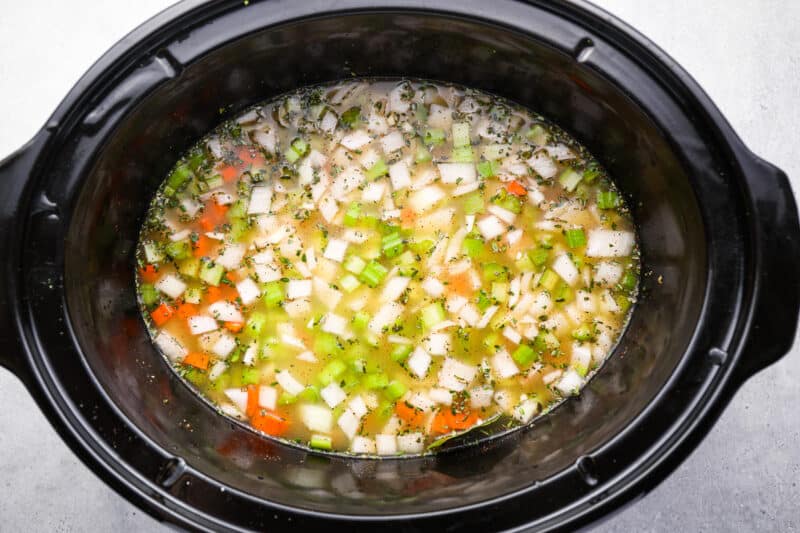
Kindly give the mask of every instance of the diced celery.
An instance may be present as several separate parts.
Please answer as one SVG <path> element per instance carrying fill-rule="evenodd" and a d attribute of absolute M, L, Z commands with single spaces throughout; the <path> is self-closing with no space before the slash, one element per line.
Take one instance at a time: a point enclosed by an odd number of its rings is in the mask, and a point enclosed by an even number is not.
<path fill-rule="evenodd" d="M 347 390 L 351 390 L 359 386 L 360 382 L 360 374 L 353 372 L 349 371 L 344 373 L 340 379 L 340 385 L 343 389 Z"/>
<path fill-rule="evenodd" d="M 382 158 L 377 161 L 366 171 L 365 176 L 370 180 L 374 180 L 380 177 L 388 174 L 388 168 L 384 160 Z"/>
<path fill-rule="evenodd" d="M 294 404 L 297 400 L 297 396 L 295 396 L 285 392 L 284 392 L 279 396 L 278 403 L 281 407 L 282 406 Z"/>
<path fill-rule="evenodd" d="M 442 129 L 434 128 L 428 129 L 424 132 L 423 142 L 427 145 L 435 145 L 442 144 L 445 139 L 445 133 Z"/>
<path fill-rule="evenodd" d="M 526 344 L 521 344 L 511 353 L 512 357 L 517 363 L 521 365 L 526 366 L 533 362 L 534 360 L 538 359 L 538 355 L 535 350 Z"/>
<path fill-rule="evenodd" d="M 614 297 L 617 304 L 620 308 L 620 313 L 626 313 L 632 304 L 632 300 L 628 296 L 624 294 L 618 294 Z"/>
<path fill-rule="evenodd" d="M 352 107 L 346 111 L 342 113 L 339 119 L 340 124 L 348 128 L 354 128 L 360 121 L 360 117 L 361 111 L 360 107 Z"/>
<path fill-rule="evenodd" d="M 290 147 L 284 152 L 284 156 L 286 160 L 290 163 L 294 163 L 299 160 L 301 156 L 292 148 Z"/>
<path fill-rule="evenodd" d="M 383 236 L 381 242 L 381 248 L 383 255 L 390 258 L 395 257 L 403 251 L 404 245 L 403 240 L 399 232 L 395 232 L 388 235 Z"/>
<path fill-rule="evenodd" d="M 506 282 L 493 282 L 491 288 L 491 295 L 493 299 L 500 303 L 504 303 L 508 300 L 509 292 L 509 284 Z"/>
<path fill-rule="evenodd" d="M 151 241 L 147 241 L 144 245 L 145 256 L 148 263 L 158 263 L 164 259 L 164 255 L 157 243 Z"/>
<path fill-rule="evenodd" d="M 366 262 L 358 256 L 352 255 L 346 258 L 343 264 L 343 268 L 349 272 L 355 274 L 359 274 L 363 271 L 366 266 Z"/>
<path fill-rule="evenodd" d="M 579 173 L 570 167 L 565 169 L 560 175 L 558 179 L 560 184 L 568 191 L 571 192 L 576 188 L 578 184 L 583 178 L 582 174 Z"/>
<path fill-rule="evenodd" d="M 596 165 L 592 164 L 587 167 L 583 172 L 583 181 L 589 184 L 593 183 L 602 173 L 600 169 Z"/>
<path fill-rule="evenodd" d="M 188 258 L 178 262 L 178 269 L 179 273 L 183 276 L 194 278 L 198 276 L 200 265 L 200 258 Z"/>
<path fill-rule="evenodd" d="M 496 352 L 499 348 L 503 346 L 503 342 L 501 339 L 499 334 L 495 332 L 491 333 L 483 339 L 483 343 L 484 347 L 492 353 Z"/>
<path fill-rule="evenodd" d="M 463 147 L 471 145 L 470 134 L 470 127 L 468 122 L 457 122 L 452 124 L 453 147 Z"/>
<path fill-rule="evenodd" d="M 299 137 L 293 140 L 291 144 L 291 148 L 297 153 L 298 157 L 302 157 L 308 153 L 310 147 L 307 141 Z"/>
<path fill-rule="evenodd" d="M 445 320 L 446 316 L 445 310 L 443 306 L 440 302 L 434 302 L 422 308 L 420 315 L 420 320 L 422 325 L 425 330 L 429 330 L 434 326 Z"/>
<path fill-rule="evenodd" d="M 309 385 L 302 391 L 298 395 L 298 399 L 309 402 L 317 402 L 320 398 L 319 389 L 313 385 Z"/>
<path fill-rule="evenodd" d="M 540 266 L 546 263 L 548 259 L 549 255 L 549 251 L 545 248 L 541 247 L 536 248 L 528 251 L 527 255 L 535 266 Z"/>
<path fill-rule="evenodd" d="M 250 314 L 247 320 L 244 329 L 245 334 L 252 338 L 257 338 L 261 335 L 268 320 L 268 316 L 264 313 L 255 311 Z"/>
<path fill-rule="evenodd" d="M 560 277 L 553 271 L 547 268 L 543 273 L 539 280 L 539 286 L 543 287 L 549 291 L 553 291 L 556 287 L 560 281 Z"/>
<path fill-rule="evenodd" d="M 314 353 L 318 356 L 326 356 L 339 354 L 343 352 L 343 348 L 335 335 L 325 332 L 320 332 L 315 336 L 314 343 Z"/>
<path fill-rule="evenodd" d="M 207 260 L 202 260 L 200 265 L 199 278 L 206 283 L 210 285 L 216 286 L 220 283 L 225 271 L 223 266 Z"/>
<path fill-rule="evenodd" d="M 351 274 L 347 274 L 339 279 L 339 286 L 347 292 L 349 293 L 352 292 L 360 286 L 360 283 L 356 277 Z"/>
<path fill-rule="evenodd" d="M 420 163 L 428 162 L 432 160 L 432 155 L 428 149 L 423 145 L 419 145 L 417 148 L 415 158 L 415 162 Z"/>
<path fill-rule="evenodd" d="M 192 178 L 193 174 L 190 168 L 187 165 L 183 164 L 178 166 L 172 171 L 167 180 L 167 186 L 171 188 L 174 191 L 178 191 Z"/>
<path fill-rule="evenodd" d="M 462 246 L 463 251 L 470 257 L 473 258 L 477 257 L 483 252 L 484 248 L 484 243 L 481 239 L 473 237 L 468 237 L 464 239 Z"/>
<path fill-rule="evenodd" d="M 168 243 L 165 247 L 166 254 L 173 259 L 178 260 L 186 259 L 192 256 L 191 245 L 189 239 L 184 239 L 182 240 Z"/>
<path fill-rule="evenodd" d="M 347 365 L 341 359 L 334 359 L 327 364 L 317 375 L 317 379 L 322 385 L 324 387 L 337 380 L 344 374 L 347 369 Z"/>
<path fill-rule="evenodd" d="M 203 294 L 202 291 L 199 287 L 191 287 L 186 290 L 183 296 L 185 303 L 198 304 L 202 301 Z"/>
<path fill-rule="evenodd" d="M 371 317 L 368 312 L 362 311 L 358 311 L 354 316 L 352 321 L 355 329 L 361 330 L 365 329 L 370 321 Z"/>
<path fill-rule="evenodd" d="M 384 395 L 391 401 L 395 401 L 402 397 L 407 391 L 407 387 L 401 382 L 397 380 L 392 380 L 386 387 L 383 391 Z"/>
<path fill-rule="evenodd" d="M 242 382 L 244 385 L 257 384 L 260 380 L 260 371 L 255 368 L 242 368 Z"/>
<path fill-rule="evenodd" d="M 584 246 L 586 243 L 586 236 L 582 228 L 577 228 L 575 229 L 569 229 L 565 231 L 565 236 L 567 243 L 570 248 L 578 248 Z"/>
<path fill-rule="evenodd" d="M 553 248 L 553 236 L 550 234 L 544 234 L 540 236 L 539 241 L 540 242 L 539 246 L 543 248 L 548 250 Z"/>
<path fill-rule="evenodd" d="M 427 239 L 419 241 L 413 241 L 409 243 L 409 248 L 415 253 L 420 255 L 424 255 L 430 252 L 434 248 L 435 244 L 434 240 Z"/>
<path fill-rule="evenodd" d="M 482 178 L 488 178 L 496 176 L 500 168 L 499 162 L 495 161 L 488 160 L 479 162 L 476 166 L 479 174 Z"/>
<path fill-rule="evenodd" d="M 484 159 L 489 160 L 500 160 L 511 154 L 511 146 L 506 144 L 491 144 L 484 147 L 482 152 Z"/>
<path fill-rule="evenodd" d="M 554 350 L 558 348 L 560 343 L 556 337 L 552 333 L 546 332 L 539 332 L 535 338 L 534 337 L 533 346 L 534 350 L 539 354 Z"/>
<path fill-rule="evenodd" d="M 373 288 L 381 283 L 386 276 L 388 271 L 385 267 L 376 261 L 372 260 L 359 275 L 359 280 Z"/>
<path fill-rule="evenodd" d="M 572 289 L 565 283 L 561 283 L 556 289 L 553 293 L 553 297 L 556 302 L 565 303 L 572 301 L 574 295 Z"/>
<path fill-rule="evenodd" d="M 220 187 L 224 184 L 224 180 L 219 174 L 211 176 L 205 182 L 209 190 L 211 190 Z"/>
<path fill-rule="evenodd" d="M 239 199 L 232 204 L 226 213 L 230 220 L 237 219 L 242 219 L 247 218 L 247 205 L 243 200 Z"/>
<path fill-rule="evenodd" d="M 535 266 L 533 262 L 528 254 L 522 254 L 520 258 L 515 261 L 515 267 L 522 272 L 529 272 L 535 270 Z"/>
<path fill-rule="evenodd" d="M 547 142 L 548 135 L 546 130 L 542 126 L 537 124 L 531 127 L 526 133 L 526 138 L 531 141 L 538 146 L 544 146 Z"/>
<path fill-rule="evenodd" d="M 349 227 L 352 227 L 357 225 L 361 216 L 361 204 L 355 202 L 351 202 L 348 207 L 345 213 L 344 218 L 344 224 Z"/>
<path fill-rule="evenodd" d="M 378 390 L 383 389 L 388 386 L 389 382 L 388 376 L 384 373 L 371 373 L 365 375 L 361 381 L 362 385 L 369 390 Z"/>
<path fill-rule="evenodd" d="M 476 303 L 480 311 L 484 311 L 492 305 L 492 301 L 485 292 L 486 291 L 481 290 L 476 300 Z"/>
<path fill-rule="evenodd" d="M 284 300 L 284 288 L 282 282 L 278 281 L 272 281 L 263 285 L 263 301 L 267 307 L 273 307 L 278 305 Z"/>
<path fill-rule="evenodd" d="M 603 209 L 612 209 L 620 206 L 620 202 L 619 197 L 616 192 L 612 191 L 598 191 L 597 196 L 597 204 L 598 208 Z"/>
<path fill-rule="evenodd" d="M 230 226 L 231 228 L 229 234 L 230 238 L 235 241 L 241 240 L 243 236 L 245 236 L 250 229 L 250 225 L 246 219 L 238 218 L 232 220 Z"/>
<path fill-rule="evenodd" d="M 401 363 L 405 361 L 412 351 L 413 347 L 407 344 L 395 344 L 390 353 L 390 358 L 396 362 Z"/>
<path fill-rule="evenodd" d="M 462 146 L 453 148 L 451 157 L 451 161 L 457 163 L 470 163 L 474 161 L 474 155 L 471 146 Z"/>
<path fill-rule="evenodd" d="M 309 442 L 309 446 L 314 449 L 325 450 L 332 450 L 332 440 L 330 436 L 313 434 Z"/>
<path fill-rule="evenodd" d="M 465 196 L 462 204 L 466 215 L 472 215 L 485 212 L 485 208 L 484 199 L 482 193 L 476 191 Z"/>
<path fill-rule="evenodd" d="M 485 263 L 482 268 L 483 272 L 483 277 L 487 280 L 491 281 L 496 280 L 509 280 L 509 273 L 507 269 L 501 265 L 497 263 L 492 262 L 490 263 Z"/>
<path fill-rule="evenodd" d="M 154 305 L 158 302 L 159 298 L 158 292 L 153 285 L 144 283 L 139 286 L 139 293 L 141 297 L 143 303 L 146 307 L 150 307 Z"/>
<path fill-rule="evenodd" d="M 634 272 L 630 270 L 626 271 L 619 284 L 622 289 L 629 291 L 633 290 L 636 286 L 638 281 L 636 276 Z"/>
<path fill-rule="evenodd" d="M 584 323 L 577 328 L 571 334 L 573 338 L 577 340 L 582 342 L 591 340 L 595 334 L 595 330 L 593 325 Z"/>
<path fill-rule="evenodd" d="M 513 194 L 509 194 L 504 188 L 492 198 L 492 203 L 500 207 L 516 214 L 520 214 L 522 207 L 521 200 Z"/>

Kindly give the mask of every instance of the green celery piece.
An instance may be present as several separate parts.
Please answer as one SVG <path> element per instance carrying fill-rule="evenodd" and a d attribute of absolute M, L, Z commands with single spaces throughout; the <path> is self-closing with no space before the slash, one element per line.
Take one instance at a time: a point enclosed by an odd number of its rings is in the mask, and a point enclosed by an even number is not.
<path fill-rule="evenodd" d="M 249 316 L 244 327 L 245 334 L 252 338 L 257 338 L 261 335 L 269 317 L 264 313 L 258 311 L 254 311 Z"/>
<path fill-rule="evenodd" d="M 549 255 L 548 249 L 540 247 L 538 247 L 531 250 L 529 250 L 527 254 L 530 259 L 534 265 L 539 266 L 543 265 L 547 262 Z"/>
<path fill-rule="evenodd" d="M 470 146 L 471 142 L 470 137 L 470 127 L 468 122 L 457 122 L 452 125 L 453 146 L 457 148 Z"/>
<path fill-rule="evenodd" d="M 192 254 L 191 249 L 191 243 L 187 238 L 182 240 L 168 243 L 165 247 L 165 253 L 173 259 L 178 260 L 186 259 L 190 258 Z"/>
<path fill-rule="evenodd" d="M 360 122 L 361 118 L 361 111 L 360 107 L 352 107 L 346 111 L 340 116 L 339 121 L 342 126 L 352 129 Z"/>
<path fill-rule="evenodd" d="M 337 380 L 346 372 L 347 366 L 341 359 L 334 359 L 327 364 L 317 375 L 317 379 L 322 385 L 324 387 Z"/>
<path fill-rule="evenodd" d="M 359 280 L 373 288 L 381 283 L 388 273 L 387 269 L 377 261 L 373 260 L 366 266 L 359 276 Z"/>
<path fill-rule="evenodd" d="M 242 368 L 242 382 L 244 385 L 257 384 L 260 380 L 260 370 L 253 368 Z"/>
<path fill-rule="evenodd" d="M 548 135 L 546 130 L 542 126 L 537 124 L 531 127 L 526 133 L 526 138 L 531 141 L 538 146 L 543 146 L 547 144 L 547 139 Z"/>
<path fill-rule="evenodd" d="M 362 311 L 358 311 L 354 316 L 352 321 L 354 327 L 358 330 L 362 330 L 366 328 L 371 318 L 368 312 Z"/>
<path fill-rule="evenodd" d="M 351 255 L 346 258 L 343 264 L 343 268 L 349 272 L 357 275 L 361 273 L 367 265 L 365 261 L 361 258 L 355 255 Z"/>
<path fill-rule="evenodd" d="M 370 180 L 374 180 L 380 177 L 384 176 L 388 174 L 388 167 L 382 158 L 377 161 L 366 171 L 365 176 Z"/>
<path fill-rule="evenodd" d="M 209 285 L 218 286 L 221 281 L 225 271 L 223 266 L 204 259 L 201 262 L 199 274 L 200 279 Z"/>
<path fill-rule="evenodd" d="M 350 293 L 352 292 L 360 286 L 360 283 L 356 277 L 351 274 L 347 274 L 339 279 L 339 286 L 347 292 Z"/>
<path fill-rule="evenodd" d="M 482 193 L 476 191 L 465 196 L 462 204 L 466 215 L 472 215 L 486 212 L 485 211 L 485 205 Z"/>
<path fill-rule="evenodd" d="M 582 228 L 577 228 L 575 229 L 570 229 L 566 230 L 565 235 L 566 240 L 569 247 L 573 249 L 581 247 L 586 244 L 586 236 Z"/>
<path fill-rule="evenodd" d="M 337 337 L 332 334 L 324 332 L 318 332 L 314 341 L 314 353 L 318 356 L 336 355 L 342 353 L 343 349 Z"/>
<path fill-rule="evenodd" d="M 313 434 L 309 442 L 309 446 L 314 449 L 330 451 L 332 448 L 332 437 L 324 435 L 319 435 Z"/>
<path fill-rule="evenodd" d="M 393 380 L 384 388 L 383 392 L 386 397 L 391 401 L 395 401 L 402 397 L 406 392 L 407 388 L 401 381 Z"/>
<path fill-rule="evenodd" d="M 620 206 L 620 199 L 616 192 L 612 191 L 598 191 L 597 196 L 597 204 L 598 208 L 603 209 L 613 209 Z"/>
<path fill-rule="evenodd" d="M 388 376 L 384 373 L 371 373 L 364 376 L 361 382 L 364 387 L 369 390 L 379 390 L 383 389 L 388 386 L 389 382 Z"/>
<path fill-rule="evenodd" d="M 535 350 L 531 347 L 525 344 L 521 344 L 511 353 L 512 357 L 517 363 L 521 365 L 526 366 L 538 359 L 538 355 Z"/>
<path fill-rule="evenodd" d="M 357 225 L 361 216 L 361 205 L 357 202 L 351 202 L 348 207 L 345 213 L 344 218 L 344 224 L 349 227 L 352 227 Z"/>
<path fill-rule="evenodd" d="M 470 163 L 474 161 L 474 155 L 471 146 L 464 146 L 462 147 L 455 147 L 452 152 L 451 161 L 457 163 Z"/>
<path fill-rule="evenodd" d="M 435 145 L 442 144 L 445 139 L 445 132 L 441 129 L 435 128 L 431 128 L 425 130 L 423 138 L 424 145 Z"/>
<path fill-rule="evenodd" d="M 393 361 L 400 363 L 404 362 L 410 354 L 414 348 L 410 345 L 404 344 L 395 344 L 390 352 L 390 356 Z"/>
<path fill-rule="evenodd" d="M 571 335 L 575 339 L 582 342 L 588 341 L 594 338 L 595 334 L 595 330 L 593 326 L 589 324 L 584 323 L 574 330 Z"/>
<path fill-rule="evenodd" d="M 483 161 L 479 162 L 476 166 L 479 174 L 482 178 L 490 178 L 496 176 L 500 168 L 500 165 L 498 161 Z"/>
<path fill-rule="evenodd" d="M 145 283 L 139 286 L 139 293 L 143 304 L 148 308 L 154 305 L 158 302 L 159 298 L 158 292 L 153 285 Z"/>
<path fill-rule="evenodd" d="M 420 320 L 424 329 L 427 331 L 437 324 L 445 320 L 446 314 L 443 305 L 439 302 L 434 302 L 422 308 L 420 315 Z"/>
<path fill-rule="evenodd" d="M 484 248 L 484 243 L 481 239 L 473 237 L 468 237 L 463 240 L 462 249 L 469 257 L 474 258 L 479 256 L 483 252 Z"/>
<path fill-rule="evenodd" d="M 560 277 L 553 271 L 547 268 L 543 273 L 539 280 L 539 285 L 543 287 L 547 290 L 551 292 L 555 289 L 557 285 L 560 281 Z"/>
<path fill-rule="evenodd" d="M 280 304 L 284 298 L 284 290 L 282 282 L 278 281 L 267 282 L 263 287 L 263 294 L 262 299 L 267 307 L 274 307 Z"/>

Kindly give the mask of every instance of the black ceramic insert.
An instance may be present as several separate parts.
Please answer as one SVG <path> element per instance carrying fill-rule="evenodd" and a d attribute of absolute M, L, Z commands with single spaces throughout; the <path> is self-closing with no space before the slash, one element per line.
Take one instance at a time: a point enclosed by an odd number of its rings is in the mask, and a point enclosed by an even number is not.
<path fill-rule="evenodd" d="M 703 92 L 672 60 L 631 29 L 587 3 L 560 1 L 368 1 L 274 0 L 183 3 L 152 19 L 107 53 L 73 89 L 32 143 L 0 164 L 0 258 L 0 361 L 22 379 L 63 438 L 88 466 L 122 494 L 157 517 L 197 529 L 329 530 L 335 526 L 415 530 L 572 528 L 603 515 L 658 483 L 698 444 L 742 381 L 786 352 L 793 341 L 800 299 L 800 228 L 787 176 L 748 151 Z M 619 347 L 581 396 L 570 400 L 526 430 L 431 457 L 381 460 L 327 457 L 284 446 L 216 414 L 177 378 L 151 345 L 135 304 L 133 250 L 148 202 L 164 175 L 181 153 L 221 121 L 256 102 L 305 85 L 355 76 L 412 77 L 453 82 L 495 93 L 544 114 L 579 140 L 608 168 L 632 205 L 642 245 L 643 295 Z"/>

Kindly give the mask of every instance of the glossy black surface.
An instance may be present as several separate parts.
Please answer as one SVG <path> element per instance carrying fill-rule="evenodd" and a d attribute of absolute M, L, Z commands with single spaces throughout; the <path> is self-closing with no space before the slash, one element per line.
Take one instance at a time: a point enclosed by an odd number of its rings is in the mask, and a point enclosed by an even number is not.
<path fill-rule="evenodd" d="M 198 8 L 186 3 L 151 21 L 111 51 L 78 84 L 30 146 L 0 165 L 3 271 L 0 287 L 0 361 L 21 376 L 63 437 L 90 466 L 123 494 L 156 515 L 199 528 L 330 528 L 329 520 L 382 521 L 382 527 L 397 529 L 501 529 L 521 526 L 572 527 L 605 513 L 657 483 L 696 445 L 742 380 L 785 353 L 793 338 L 798 313 L 800 240 L 796 209 L 784 174 L 749 153 L 696 85 L 648 42 L 592 7 L 558 2 L 425 2 L 426 10 L 407 3 L 348 1 L 327 12 L 325 2 L 218 2 Z M 220 121 L 253 103 L 302 85 L 353 76 L 415 76 L 455 82 L 493 92 L 541 112 L 569 131 L 608 167 L 633 206 L 643 250 L 643 298 L 617 351 L 580 397 L 567 402 L 529 430 L 430 458 L 380 461 L 320 457 L 264 439 L 212 412 L 170 371 L 151 346 L 134 303 L 132 251 L 149 198 L 177 156 Z"/>

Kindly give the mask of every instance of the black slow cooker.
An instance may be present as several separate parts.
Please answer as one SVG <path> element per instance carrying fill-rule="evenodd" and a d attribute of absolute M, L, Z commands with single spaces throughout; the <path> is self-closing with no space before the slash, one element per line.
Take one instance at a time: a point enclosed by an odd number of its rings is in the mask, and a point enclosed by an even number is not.
<path fill-rule="evenodd" d="M 624 24 L 584 1 L 320 0 L 185 2 L 155 17 L 117 44 L 84 76 L 30 143 L 0 164 L 0 258 L 0 362 L 19 376 L 63 438 L 88 466 L 125 497 L 157 517 L 187 527 L 208 530 L 330 530 L 334 528 L 438 531 L 573 528 L 599 517 L 656 485 L 692 451 L 745 379 L 785 354 L 793 341 L 800 302 L 800 233 L 796 208 L 786 175 L 749 152 L 696 83 L 659 49 Z M 358 76 L 424 78 L 462 84 L 498 94 L 546 115 L 583 143 L 610 171 L 632 205 L 641 241 L 643 267 L 642 296 L 618 348 L 584 391 L 526 429 L 422 458 L 380 460 L 325 456 L 285 446 L 218 415 L 190 391 L 154 350 L 138 312 L 133 285 L 135 241 L 151 195 L 178 155 L 218 123 L 253 103 L 301 86 Z"/>

